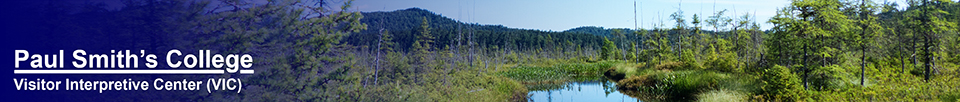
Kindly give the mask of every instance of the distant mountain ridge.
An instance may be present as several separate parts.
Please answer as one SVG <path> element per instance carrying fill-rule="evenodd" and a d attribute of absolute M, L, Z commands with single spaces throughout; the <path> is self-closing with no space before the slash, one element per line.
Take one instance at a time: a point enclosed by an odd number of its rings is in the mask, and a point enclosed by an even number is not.
<path fill-rule="evenodd" d="M 431 29 L 431 35 L 436 36 L 434 47 L 441 49 L 446 46 L 458 44 L 457 39 L 460 38 L 459 44 L 466 44 L 467 38 L 472 31 L 473 33 L 475 42 L 482 47 L 494 47 L 518 49 L 526 49 L 565 46 L 581 45 L 589 47 L 599 46 L 602 41 L 602 37 L 584 32 L 561 32 L 514 28 L 510 28 L 500 25 L 484 25 L 473 23 L 460 22 L 455 20 L 432 12 L 421 8 L 410 8 L 401 10 L 389 11 L 362 12 L 363 17 L 360 21 L 368 25 L 366 29 L 357 34 L 352 34 L 341 41 L 351 44 L 361 46 L 370 46 L 375 44 L 380 30 L 387 30 L 393 35 L 393 39 L 397 44 L 396 49 L 403 50 L 409 48 L 416 39 L 416 35 L 420 34 L 420 26 L 424 17 L 429 20 L 429 26 Z"/>
<path fill-rule="evenodd" d="M 622 30 L 622 33 L 627 34 L 631 34 L 636 30 L 632 30 L 627 28 L 608 28 L 593 26 L 583 26 L 575 28 L 574 28 L 563 31 L 563 32 L 580 33 L 584 33 L 591 34 L 595 35 L 602 36 L 612 37 L 613 32 L 614 29 L 618 29 Z"/>

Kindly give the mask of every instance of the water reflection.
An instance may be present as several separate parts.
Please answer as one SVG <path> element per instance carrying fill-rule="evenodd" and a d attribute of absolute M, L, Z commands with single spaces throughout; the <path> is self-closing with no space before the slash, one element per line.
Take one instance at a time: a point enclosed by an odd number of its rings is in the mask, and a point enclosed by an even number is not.
<path fill-rule="evenodd" d="M 596 81 L 571 82 L 563 84 L 548 84 L 528 85 L 528 89 L 530 89 L 529 95 L 530 101 L 535 102 L 641 102 L 640 100 L 621 93 L 617 90 L 616 83 L 605 80 L 600 80 Z"/>

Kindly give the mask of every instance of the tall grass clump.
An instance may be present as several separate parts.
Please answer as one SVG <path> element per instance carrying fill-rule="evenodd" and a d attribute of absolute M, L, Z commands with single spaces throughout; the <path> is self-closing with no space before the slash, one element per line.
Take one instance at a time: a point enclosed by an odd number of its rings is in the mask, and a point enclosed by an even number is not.
<path fill-rule="evenodd" d="M 697 95 L 697 101 L 700 102 L 746 102 L 748 97 L 748 94 L 743 92 L 728 90 L 720 89 L 722 90 L 714 90 L 702 93 L 702 94 Z"/>
<path fill-rule="evenodd" d="M 663 98 L 676 99 L 693 99 L 695 94 L 703 92 L 708 90 L 719 89 L 720 84 L 726 80 L 734 80 L 730 75 L 723 73 L 719 73 L 710 71 L 692 70 L 685 71 L 655 72 L 639 76 L 632 76 L 618 82 L 617 85 L 621 90 L 633 90 L 667 96 Z"/>
<path fill-rule="evenodd" d="M 602 61 L 594 63 L 581 63 L 565 64 L 561 64 L 550 66 L 518 66 L 505 71 L 498 72 L 498 74 L 506 77 L 525 82 L 542 82 L 546 81 L 553 82 L 562 82 L 576 80 L 582 80 L 597 79 L 594 77 L 598 77 L 608 68 L 610 68 L 614 65 L 618 63 L 624 63 L 621 61 Z M 585 79 L 582 77 L 590 77 Z"/>

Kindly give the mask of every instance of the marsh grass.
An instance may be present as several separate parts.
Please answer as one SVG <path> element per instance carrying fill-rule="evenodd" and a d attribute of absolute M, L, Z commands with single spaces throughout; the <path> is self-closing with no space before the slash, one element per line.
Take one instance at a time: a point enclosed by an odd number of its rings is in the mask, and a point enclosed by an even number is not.
<path fill-rule="evenodd" d="M 554 83 L 561 82 L 578 81 L 595 80 L 598 78 L 602 77 L 601 74 L 606 69 L 612 67 L 616 63 L 624 63 L 621 61 L 600 61 L 602 62 L 590 63 L 580 63 L 564 64 L 560 64 L 549 66 L 520 66 L 514 67 L 504 71 L 498 72 L 497 74 L 519 81 L 523 83 Z"/>
<path fill-rule="evenodd" d="M 748 96 L 749 94 L 742 92 L 722 89 L 720 90 L 714 90 L 705 92 L 697 95 L 697 101 L 700 102 L 744 102 L 748 101 Z"/>
<path fill-rule="evenodd" d="M 681 68 L 684 67 L 689 67 L 680 62 L 667 62 L 656 65 L 648 65 L 645 63 L 626 63 L 615 65 L 616 68 L 612 68 L 609 70 L 618 70 L 613 72 L 625 73 L 626 78 L 622 80 L 617 81 L 618 88 L 626 93 L 639 98 L 642 97 L 647 100 L 651 100 L 655 101 L 659 100 L 664 101 L 675 100 L 693 100 L 703 98 L 730 97 L 738 97 L 737 100 L 747 100 L 751 92 L 760 90 L 755 77 L 739 74 L 724 72 L 719 72 L 712 70 L 704 70 L 696 68 Z M 716 98 L 719 99 L 731 99 L 729 98 Z"/>
<path fill-rule="evenodd" d="M 616 61 L 600 61 L 592 63 L 569 63 L 545 66 L 518 66 L 496 73 L 509 78 L 518 81 L 532 90 L 545 89 L 550 89 L 563 86 L 567 82 L 582 80 L 595 80 L 599 78 L 606 77 L 615 82 L 619 92 L 644 101 L 683 101 L 724 102 L 759 101 L 924 101 L 937 100 L 951 102 L 958 101 L 960 97 L 960 78 L 957 78 L 957 64 L 948 63 L 940 65 L 939 74 L 929 81 L 922 81 L 924 77 L 902 72 L 899 65 L 868 65 L 866 86 L 859 86 L 859 67 L 853 67 L 848 65 L 830 66 L 819 68 L 811 73 L 811 87 L 805 90 L 800 84 L 798 73 L 793 72 L 797 67 L 790 68 L 782 67 L 782 72 L 775 73 L 763 71 L 777 68 L 756 68 L 762 71 L 748 72 L 713 70 L 709 68 L 682 68 L 684 63 L 676 62 L 669 62 L 657 64 Z M 797 85 L 795 89 L 784 90 L 771 88 L 786 88 L 784 87 L 769 87 L 779 82 L 787 82 L 783 79 L 763 79 L 773 75 L 795 76 L 783 78 L 796 80 L 792 85 Z M 615 75 L 622 75 L 620 79 L 610 77 Z M 769 92 L 781 92 L 790 94 L 775 94 Z M 887 64 L 899 64 L 897 63 L 883 63 Z"/>

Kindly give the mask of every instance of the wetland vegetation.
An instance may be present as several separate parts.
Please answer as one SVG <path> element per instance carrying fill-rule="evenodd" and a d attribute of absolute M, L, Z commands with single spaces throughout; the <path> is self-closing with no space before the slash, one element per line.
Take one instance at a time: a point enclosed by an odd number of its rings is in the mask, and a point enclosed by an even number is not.
<path fill-rule="evenodd" d="M 339 9 L 324 5 L 342 4 L 325 1 L 275 0 L 265 4 L 246 1 L 223 0 L 225 6 L 215 3 L 171 0 L 147 3 L 133 2 L 116 10 L 94 10 L 71 12 L 49 12 L 53 18 L 64 18 L 45 25 L 63 25 L 62 29 L 42 30 L 46 33 L 91 32 L 115 28 L 90 26 L 69 26 L 91 23 L 100 23 L 137 29 L 165 29 L 140 36 L 123 37 L 131 41 L 154 41 L 146 44 L 135 44 L 129 46 L 149 48 L 200 47 L 223 50 L 218 53 L 249 53 L 262 60 L 256 63 L 257 74 L 238 76 L 246 81 L 243 94 L 230 93 L 186 94 L 193 97 L 171 100 L 204 101 L 475 101 L 487 102 L 510 101 L 529 101 L 534 96 L 566 91 L 578 87 L 588 87 L 592 90 L 602 90 L 607 95 L 611 93 L 627 95 L 619 99 L 636 99 L 640 101 L 939 101 L 960 101 L 960 49 L 960 38 L 957 29 L 960 22 L 960 3 L 947 0 L 912 0 L 902 9 L 891 3 L 877 3 L 867 0 L 793 0 L 768 21 L 756 21 L 751 14 L 732 14 L 724 10 L 702 15 L 685 16 L 679 11 L 670 15 L 668 21 L 674 21 L 677 26 L 667 28 L 661 21 L 652 28 L 620 28 L 582 27 L 564 31 L 550 31 L 510 28 L 499 25 L 483 25 L 460 22 L 419 8 L 377 12 L 351 12 L 351 0 L 344 1 Z M 151 23 L 121 22 L 123 18 L 153 18 Z M 196 42 L 174 43 L 159 38 L 178 38 Z M 761 30 L 757 23 L 770 23 L 775 26 L 768 30 Z M 77 18 L 91 15 L 118 18 Z M 140 32 L 117 32 L 112 34 L 140 34 Z M 181 10 L 176 12 L 160 12 L 166 9 Z M 87 9 L 106 7 L 91 5 Z M 105 35 L 104 39 L 121 39 Z M 207 7 L 223 8 L 213 10 Z"/>

